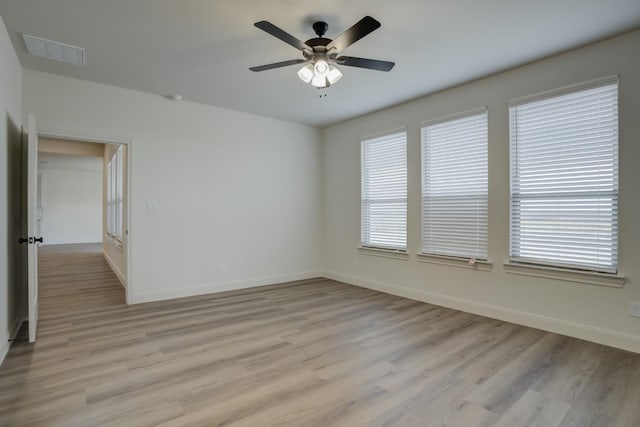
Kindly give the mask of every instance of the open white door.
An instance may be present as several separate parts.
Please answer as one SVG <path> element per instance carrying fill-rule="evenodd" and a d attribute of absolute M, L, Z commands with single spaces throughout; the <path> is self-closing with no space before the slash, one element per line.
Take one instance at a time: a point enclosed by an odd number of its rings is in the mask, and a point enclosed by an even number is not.
<path fill-rule="evenodd" d="M 38 317 L 38 244 L 42 242 L 42 237 L 35 235 L 38 233 L 37 220 L 37 202 L 38 190 L 37 186 L 38 174 L 38 138 L 34 114 L 28 114 L 27 164 L 27 204 L 28 274 L 28 307 L 29 343 L 35 342 Z"/>

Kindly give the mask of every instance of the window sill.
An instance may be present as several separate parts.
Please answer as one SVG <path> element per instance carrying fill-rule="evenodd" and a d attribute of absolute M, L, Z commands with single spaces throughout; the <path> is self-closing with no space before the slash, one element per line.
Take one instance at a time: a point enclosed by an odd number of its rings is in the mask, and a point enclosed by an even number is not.
<path fill-rule="evenodd" d="M 107 235 L 107 242 L 110 244 L 118 250 L 122 252 L 122 241 L 110 235 Z"/>
<path fill-rule="evenodd" d="M 419 253 L 417 256 L 419 261 L 429 263 L 470 269 L 480 271 L 489 271 L 492 269 L 493 263 L 487 260 L 476 260 L 472 264 L 471 259 L 451 256 L 431 254 Z"/>
<path fill-rule="evenodd" d="M 408 251 L 404 250 L 399 250 L 380 248 L 359 246 L 357 249 L 360 254 L 388 258 L 399 259 L 404 260 L 408 260 L 410 255 Z"/>
<path fill-rule="evenodd" d="M 544 266 L 532 264 L 523 264 L 511 262 L 504 262 L 505 272 L 514 274 L 547 278 L 558 280 L 568 281 L 596 285 L 612 287 L 618 288 L 622 288 L 625 281 L 625 277 L 620 275 L 587 271 L 575 270 Z"/>

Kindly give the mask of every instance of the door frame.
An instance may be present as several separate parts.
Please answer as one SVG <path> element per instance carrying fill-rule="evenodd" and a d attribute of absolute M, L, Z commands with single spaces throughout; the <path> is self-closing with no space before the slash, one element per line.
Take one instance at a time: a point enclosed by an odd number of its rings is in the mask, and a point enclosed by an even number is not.
<path fill-rule="evenodd" d="M 133 299 L 132 262 L 131 264 L 132 253 L 131 249 L 133 236 L 131 224 L 132 224 L 132 202 L 133 198 L 132 185 L 132 167 L 133 163 L 132 148 L 132 140 L 126 139 L 107 138 L 82 136 L 77 134 L 71 134 L 63 132 L 50 131 L 42 129 L 38 131 L 38 137 L 58 139 L 64 139 L 72 141 L 89 142 L 105 144 L 117 144 L 126 145 L 127 149 L 127 180 L 126 215 L 127 219 L 126 258 L 126 303 L 129 305 L 134 303 Z"/>

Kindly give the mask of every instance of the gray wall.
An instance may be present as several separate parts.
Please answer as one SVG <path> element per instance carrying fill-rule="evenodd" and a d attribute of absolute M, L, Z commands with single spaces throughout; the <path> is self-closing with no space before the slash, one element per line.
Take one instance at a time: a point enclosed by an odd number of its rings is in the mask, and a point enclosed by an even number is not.
<path fill-rule="evenodd" d="M 341 280 L 439 304 L 640 351 L 640 319 L 629 316 L 629 301 L 640 301 L 640 228 L 637 223 L 640 216 L 640 140 L 640 30 L 621 36 L 361 117 L 327 128 L 324 133 L 324 229 L 325 233 L 324 258 L 327 275 Z M 620 124 L 619 268 L 628 280 L 622 289 L 536 277 L 519 276 L 506 273 L 502 263 L 508 259 L 509 225 L 509 150 L 508 101 L 512 99 L 615 74 L 620 74 L 619 98 Z M 489 255 L 494 264 L 490 272 L 473 271 L 468 269 L 419 262 L 415 255 L 420 249 L 420 122 L 488 105 L 489 113 Z M 407 125 L 408 133 L 408 248 L 412 255 L 408 261 L 364 255 L 356 250 L 360 237 L 360 140 L 362 136 Z"/>

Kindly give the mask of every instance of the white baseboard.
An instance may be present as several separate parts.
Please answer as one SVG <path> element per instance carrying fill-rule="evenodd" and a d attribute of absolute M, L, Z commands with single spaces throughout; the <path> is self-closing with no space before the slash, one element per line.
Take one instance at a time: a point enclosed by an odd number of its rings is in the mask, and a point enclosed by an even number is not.
<path fill-rule="evenodd" d="M 330 271 L 325 271 L 323 276 L 334 280 L 407 298 L 500 320 L 577 338 L 633 352 L 640 353 L 640 336 L 631 335 L 564 320 L 487 304 L 475 301 L 420 290 L 338 273 Z"/>
<path fill-rule="evenodd" d="M 235 290 L 243 289 L 273 284 L 314 278 L 319 277 L 323 277 L 323 271 L 309 271 L 270 276 L 249 279 L 199 285 L 192 287 L 168 289 L 168 290 L 138 293 L 134 292 L 132 304 L 172 299 Z"/>
<path fill-rule="evenodd" d="M 117 266 L 116 264 L 111 258 L 106 251 L 103 250 L 103 255 L 106 261 L 109 265 L 118 278 L 122 285 L 126 290 L 127 287 L 127 283 L 125 275 L 122 272 Z"/>
<path fill-rule="evenodd" d="M 0 334 L 0 367 L 9 351 L 11 344 L 11 340 L 15 338 L 22 323 L 27 320 L 22 317 L 24 316 L 18 316 L 12 323 L 9 328 L 8 334 L 4 333 Z"/>
<path fill-rule="evenodd" d="M 10 348 L 11 344 L 10 340 L 10 336 L 5 333 L 1 333 L 3 334 L 0 334 L 0 366 L 1 366 Z"/>

